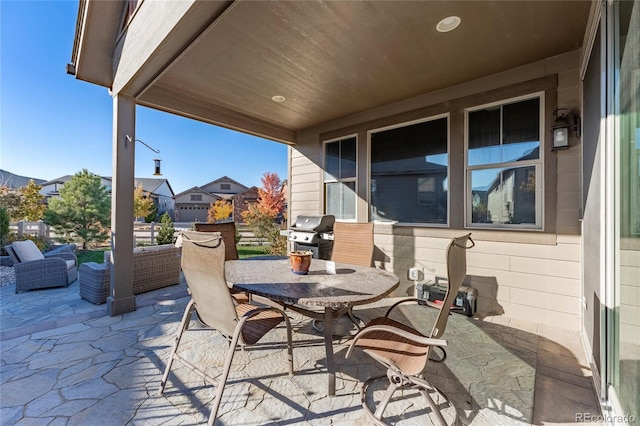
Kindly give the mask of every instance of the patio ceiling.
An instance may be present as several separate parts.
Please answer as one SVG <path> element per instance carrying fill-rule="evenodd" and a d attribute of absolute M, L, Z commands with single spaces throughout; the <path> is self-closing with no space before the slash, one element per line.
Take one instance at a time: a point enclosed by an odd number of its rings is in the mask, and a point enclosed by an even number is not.
<path fill-rule="evenodd" d="M 135 96 L 137 103 L 288 143 L 295 143 L 297 131 L 325 122 L 523 65 L 579 48 L 582 44 L 591 4 L 586 1 L 369 1 L 294 2 L 290 1 L 256 2 L 242 1 L 193 3 L 169 29 L 166 36 L 154 44 L 149 24 L 154 2 L 144 1 L 116 48 L 112 89 Z M 440 34 L 435 28 L 439 20 L 452 15 L 458 15 L 463 21 L 457 30 Z M 127 58 L 142 54 L 140 44 L 148 46 L 148 54 L 134 71 L 126 74 Z M 276 94 L 287 99 L 280 104 L 271 100 Z M 77 73 L 78 78 L 89 79 Z"/>

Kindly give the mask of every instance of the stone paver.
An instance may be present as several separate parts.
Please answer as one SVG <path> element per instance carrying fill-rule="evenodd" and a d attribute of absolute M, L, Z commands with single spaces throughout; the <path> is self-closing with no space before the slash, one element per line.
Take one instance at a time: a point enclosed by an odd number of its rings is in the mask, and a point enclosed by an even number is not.
<path fill-rule="evenodd" d="M 87 425 L 160 425 L 205 423 L 216 389 L 176 362 L 163 396 L 158 391 L 162 375 L 187 298 L 184 284 L 138 296 L 136 312 L 113 317 L 107 316 L 105 305 L 96 306 L 80 299 L 76 282 L 69 287 L 15 294 L 10 285 L 0 289 L 1 318 L 0 417 L 2 424 Z M 444 363 L 428 363 L 428 378 L 454 401 L 462 425 L 523 425 L 570 422 L 576 413 L 599 413 L 587 367 L 575 354 L 581 342 L 565 341 L 571 337 L 545 328 L 540 336 L 536 325 L 515 322 L 511 328 L 507 318 L 487 322 L 456 315 L 451 315 L 445 336 L 449 343 Z M 337 367 L 337 397 L 327 398 L 323 340 L 311 327 L 309 319 L 290 313 L 294 331 L 294 378 L 287 375 L 283 326 L 266 336 L 263 342 L 236 353 L 219 414 L 219 424 L 230 425 L 294 424 L 299 425 L 370 425 L 360 405 L 360 389 L 365 379 L 383 372 L 377 363 L 357 349 L 350 359 L 345 359 L 347 337 L 334 341 Z M 216 332 L 195 327 L 182 338 L 181 353 L 197 365 L 208 365 L 208 373 L 214 375 L 222 368 L 228 343 Z M 407 390 L 402 398 L 396 397 L 385 413 L 388 421 L 400 425 L 432 424 L 420 394 Z M 433 309 L 413 305 L 396 310 L 394 318 L 428 332 L 437 312 Z M 357 315 L 365 320 L 383 314 L 391 299 L 357 309 Z M 383 380 L 372 385 L 366 401 L 379 400 L 387 383 Z"/>

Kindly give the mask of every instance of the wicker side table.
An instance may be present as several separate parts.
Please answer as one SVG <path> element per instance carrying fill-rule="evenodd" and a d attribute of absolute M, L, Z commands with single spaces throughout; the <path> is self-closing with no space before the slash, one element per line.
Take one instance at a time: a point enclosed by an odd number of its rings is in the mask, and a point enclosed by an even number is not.
<path fill-rule="evenodd" d="M 87 262 L 80 265 L 79 272 L 79 279 L 80 297 L 95 304 L 100 304 L 105 303 L 110 290 L 110 269 L 106 263 Z"/>

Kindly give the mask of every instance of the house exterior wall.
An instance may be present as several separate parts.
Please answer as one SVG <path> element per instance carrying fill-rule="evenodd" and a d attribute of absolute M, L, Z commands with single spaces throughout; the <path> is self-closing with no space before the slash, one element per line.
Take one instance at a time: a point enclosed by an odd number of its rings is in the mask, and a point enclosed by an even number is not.
<path fill-rule="evenodd" d="M 395 295 L 413 295 L 414 284 L 406 278 L 408 267 L 423 268 L 426 278 L 445 274 L 445 249 L 451 237 L 471 231 L 477 246 L 468 253 L 468 281 L 479 289 L 479 311 L 484 314 L 504 314 L 513 318 L 579 330 L 581 322 L 581 248 L 579 215 L 580 209 L 580 157 L 579 140 L 572 140 L 573 149 L 552 152 L 549 147 L 550 141 L 544 142 L 544 199 L 543 230 L 528 231 L 512 230 L 465 229 L 464 198 L 460 195 L 465 189 L 463 169 L 465 108 L 537 92 L 544 91 L 544 119 L 541 130 L 542 140 L 549 139 L 553 109 L 560 106 L 578 111 L 580 103 L 579 50 L 511 70 L 337 120 L 299 132 L 298 142 L 289 152 L 290 192 L 290 221 L 302 214 L 324 213 L 323 164 L 323 141 L 348 135 L 357 134 L 357 222 L 369 221 L 369 196 L 368 131 L 386 126 L 448 113 L 450 130 L 449 223 L 447 228 L 376 223 L 375 230 L 375 261 L 378 266 L 394 271 L 402 280 Z"/>
<path fill-rule="evenodd" d="M 247 190 L 246 187 L 231 180 L 221 179 L 200 187 L 205 191 L 212 193 L 221 194 L 236 194 Z"/>
<path fill-rule="evenodd" d="M 243 218 L 242 213 L 247 210 L 248 206 L 249 205 L 257 202 L 258 196 L 258 192 L 257 188 L 252 188 L 248 190 L 234 196 L 233 199 L 233 218 L 234 222 L 239 224 L 244 222 Z"/>
<path fill-rule="evenodd" d="M 186 191 L 175 196 L 175 221 L 180 222 L 207 222 L 208 211 L 210 204 L 215 202 L 219 198 L 212 194 L 209 194 L 199 189 L 194 191 Z M 192 202 L 191 195 L 200 196 L 200 199 Z"/>
<path fill-rule="evenodd" d="M 172 190 L 167 182 L 163 182 L 160 186 L 159 185 L 153 193 L 157 196 L 158 218 L 166 212 L 175 220 L 175 203 Z"/>

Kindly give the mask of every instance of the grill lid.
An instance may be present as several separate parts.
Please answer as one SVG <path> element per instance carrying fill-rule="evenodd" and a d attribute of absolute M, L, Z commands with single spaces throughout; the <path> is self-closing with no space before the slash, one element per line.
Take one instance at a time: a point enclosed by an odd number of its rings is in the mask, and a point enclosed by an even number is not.
<path fill-rule="evenodd" d="M 332 232 L 335 221 L 335 215 L 320 215 L 316 216 L 310 215 L 299 215 L 296 219 L 295 223 L 292 225 L 292 229 L 299 231 L 314 232 Z"/>

